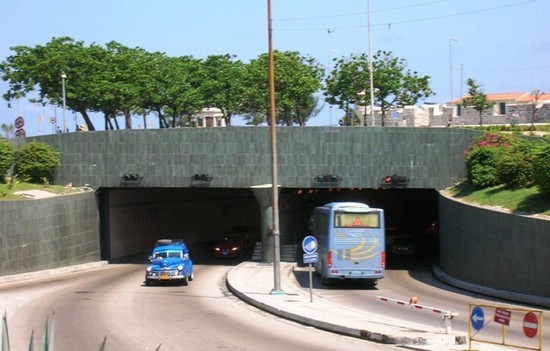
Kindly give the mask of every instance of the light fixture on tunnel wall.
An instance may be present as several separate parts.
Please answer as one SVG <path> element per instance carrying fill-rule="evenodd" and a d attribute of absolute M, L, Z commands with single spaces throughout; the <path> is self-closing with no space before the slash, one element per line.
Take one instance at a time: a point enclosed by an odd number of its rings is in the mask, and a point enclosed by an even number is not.
<path fill-rule="evenodd" d="M 314 177 L 313 182 L 313 186 L 316 187 L 334 187 L 338 185 L 339 185 L 340 181 L 341 181 L 342 177 L 335 175 L 330 174 L 327 174 L 323 175 L 318 175 Z"/>
<path fill-rule="evenodd" d="M 128 187 L 135 187 L 139 186 L 143 178 L 143 176 L 139 174 L 133 173 L 127 173 L 122 175 L 120 180 L 121 186 Z"/>
<path fill-rule="evenodd" d="M 385 176 L 381 181 L 380 188 L 406 188 L 409 182 L 409 178 L 406 176 L 399 176 L 395 174 L 391 176 Z"/>
<path fill-rule="evenodd" d="M 208 186 L 211 182 L 213 178 L 211 175 L 204 173 L 201 174 L 194 174 L 191 178 L 191 185 L 196 186 Z"/>

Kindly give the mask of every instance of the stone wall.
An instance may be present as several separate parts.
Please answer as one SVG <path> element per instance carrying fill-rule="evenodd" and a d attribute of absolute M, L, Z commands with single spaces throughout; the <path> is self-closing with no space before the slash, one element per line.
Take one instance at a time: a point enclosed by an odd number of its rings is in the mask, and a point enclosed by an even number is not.
<path fill-rule="evenodd" d="M 100 260 L 99 216 L 94 192 L 88 192 L 70 195 L 60 196 L 37 200 L 0 201 L 0 276 L 36 271 L 92 262 Z"/>
<path fill-rule="evenodd" d="M 75 186 L 90 185 L 94 188 L 135 186 L 146 187 L 189 187 L 197 185 L 193 180 L 194 174 L 208 174 L 211 178 L 206 185 L 211 187 L 232 188 L 245 188 L 271 183 L 271 156 L 269 127 L 230 127 L 226 128 L 203 128 L 103 131 L 61 134 L 37 137 L 33 139 L 45 142 L 61 152 L 61 164 L 54 182 L 61 185 L 71 183 Z M 464 179 L 464 151 L 479 133 L 472 130 L 435 128 L 416 128 L 314 127 L 302 128 L 282 127 L 277 129 L 279 184 L 283 187 L 313 187 L 315 176 L 331 174 L 342 178 L 337 186 L 347 188 L 378 188 L 383 176 L 396 174 L 410 178 L 409 187 L 442 189 Z M 124 182 L 123 174 L 139 174 L 139 181 Z"/>
<path fill-rule="evenodd" d="M 471 283 L 500 290 L 549 298 L 550 288 L 550 220 L 487 209 L 462 203 L 440 194 L 439 208 L 441 232 L 440 245 L 441 267 L 444 272 L 455 278 Z"/>

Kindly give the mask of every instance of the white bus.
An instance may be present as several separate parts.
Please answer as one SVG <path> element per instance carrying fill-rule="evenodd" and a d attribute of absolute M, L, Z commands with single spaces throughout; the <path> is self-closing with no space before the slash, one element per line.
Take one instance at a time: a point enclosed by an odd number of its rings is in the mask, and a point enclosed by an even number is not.
<path fill-rule="evenodd" d="M 328 284 L 335 280 L 352 279 L 361 279 L 372 285 L 376 285 L 379 279 L 384 278 L 385 258 L 385 234 L 384 209 L 372 208 L 365 204 L 356 202 L 333 202 L 316 208 L 315 207 L 312 224 L 313 235 L 317 238 L 319 258 L 315 266 L 316 272 L 320 274 L 323 284 Z"/>

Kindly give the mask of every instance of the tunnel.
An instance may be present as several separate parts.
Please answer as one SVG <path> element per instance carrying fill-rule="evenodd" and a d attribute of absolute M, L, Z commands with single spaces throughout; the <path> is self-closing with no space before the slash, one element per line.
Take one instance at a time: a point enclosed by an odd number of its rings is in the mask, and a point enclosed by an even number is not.
<path fill-rule="evenodd" d="M 252 188 L 191 188 L 100 188 L 97 193 L 100 218 L 101 257 L 112 262 L 137 255 L 145 257 L 157 240 L 169 238 L 183 239 L 192 252 L 192 257 L 199 262 L 209 259 L 214 243 L 235 227 L 255 228 L 256 235 L 251 239 L 262 242 L 262 214 L 264 210 Z M 279 194 L 280 245 L 295 245 L 299 248 L 296 257 L 299 261 L 301 240 L 308 235 L 315 234 L 309 232 L 310 215 L 315 207 L 334 201 L 349 201 L 362 202 L 372 207 L 384 209 L 385 215 L 387 252 L 391 264 L 391 246 L 398 237 L 412 239 L 416 244 L 416 256 L 423 256 L 433 259 L 437 258 L 439 249 L 436 236 L 427 236 L 427 230 L 438 218 L 437 192 L 433 189 L 382 188 L 374 189 L 334 188 L 281 188 Z"/>

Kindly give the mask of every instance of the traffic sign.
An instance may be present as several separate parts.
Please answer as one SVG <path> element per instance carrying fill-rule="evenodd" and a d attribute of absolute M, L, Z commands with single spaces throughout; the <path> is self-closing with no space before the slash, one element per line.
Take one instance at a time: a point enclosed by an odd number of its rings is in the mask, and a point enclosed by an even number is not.
<path fill-rule="evenodd" d="M 482 329 L 484 325 L 484 314 L 483 309 L 479 306 L 475 306 L 472 311 L 470 318 L 472 327 L 476 330 L 478 331 Z"/>
<path fill-rule="evenodd" d="M 15 135 L 16 137 L 20 137 L 22 138 L 26 137 L 26 133 L 24 129 L 22 128 L 15 130 Z"/>
<path fill-rule="evenodd" d="M 56 122 L 56 117 L 50 117 L 49 121 L 51 122 L 49 123 L 55 124 Z"/>
<path fill-rule="evenodd" d="M 309 253 L 303 254 L 303 260 L 304 264 L 313 263 L 319 262 L 318 261 L 318 253 L 316 252 L 314 253 Z"/>
<path fill-rule="evenodd" d="M 20 116 L 15 119 L 15 125 L 16 129 L 20 129 L 23 128 L 24 124 L 25 124 L 24 120 L 22 116 Z"/>
<path fill-rule="evenodd" d="M 525 335 L 530 338 L 534 338 L 537 335 L 538 331 L 538 319 L 536 315 L 532 312 L 530 312 L 525 315 L 523 322 L 523 330 Z"/>
<path fill-rule="evenodd" d="M 316 238 L 312 236 L 307 236 L 302 240 L 302 245 L 304 253 L 309 254 L 315 253 L 317 251 L 318 243 Z"/>
<path fill-rule="evenodd" d="M 495 310 L 494 321 L 497 323 L 504 325 L 509 326 L 511 315 L 511 311 L 503 308 L 496 308 Z"/>

